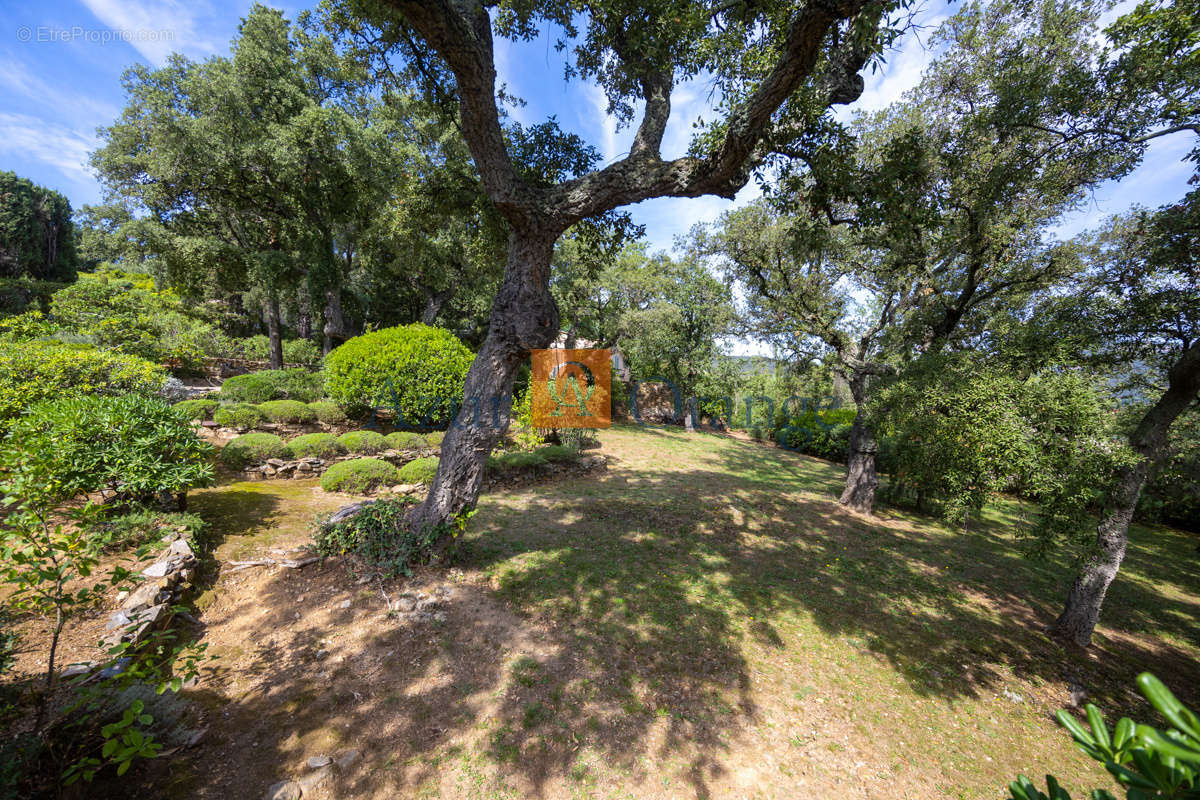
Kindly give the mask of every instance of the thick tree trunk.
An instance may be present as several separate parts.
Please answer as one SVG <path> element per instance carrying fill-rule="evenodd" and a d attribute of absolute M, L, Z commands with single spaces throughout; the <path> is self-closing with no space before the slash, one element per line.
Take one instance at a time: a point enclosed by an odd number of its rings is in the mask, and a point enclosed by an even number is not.
<path fill-rule="evenodd" d="M 488 334 L 468 373 L 465 384 L 464 403 L 444 439 L 436 478 L 424 503 L 415 509 L 408 522 L 416 531 L 451 522 L 462 513 L 473 508 L 479 494 L 485 462 L 509 425 L 515 371 L 532 349 L 546 348 L 558 332 L 558 311 L 549 289 L 550 262 L 557 230 L 536 230 L 511 233 L 505 275 L 493 305 Z M 451 530 L 446 530 L 437 546 L 438 550 L 450 542 Z"/>
<path fill-rule="evenodd" d="M 340 291 L 336 289 L 331 289 L 326 292 L 327 303 L 324 310 L 323 343 L 322 351 L 325 356 L 333 349 L 335 339 L 342 340 L 346 338 L 344 317 L 340 297 Z"/>
<path fill-rule="evenodd" d="M 872 513 L 877 488 L 879 483 L 876 468 L 876 457 L 879 447 L 866 415 L 867 385 L 870 376 L 859 370 L 845 376 L 857 411 L 850 435 L 846 484 L 838 502 L 862 513 Z"/>
<path fill-rule="evenodd" d="M 864 513 L 872 513 L 875 496 L 879 481 L 876 469 L 877 442 L 865 419 L 861 404 L 859 404 L 859 412 L 852 426 L 850 437 L 847 475 L 845 487 L 839 501 L 843 505 Z"/>
<path fill-rule="evenodd" d="M 424 324 L 434 326 L 438 315 L 446 302 L 454 296 L 455 291 L 452 287 L 444 290 L 433 292 L 427 295 L 426 302 L 421 315 L 420 321 Z"/>
<path fill-rule="evenodd" d="M 276 369 L 282 368 L 283 360 L 280 309 L 278 297 L 271 293 L 267 301 L 267 314 L 269 349 L 269 363 L 271 368 Z"/>
<path fill-rule="evenodd" d="M 1141 491 L 1150 472 L 1166 453 L 1169 429 L 1174 422 L 1200 395 L 1200 341 L 1184 352 L 1169 372 L 1167 389 L 1155 405 L 1148 410 L 1130 437 L 1130 445 L 1142 457 L 1137 464 L 1120 472 L 1108 508 L 1097 526 L 1097 550 L 1087 561 L 1071 587 L 1064 610 L 1049 630 L 1052 635 L 1068 640 L 1082 647 L 1089 645 L 1108 588 L 1116 576 L 1126 551 L 1128 528 L 1137 506 Z"/>

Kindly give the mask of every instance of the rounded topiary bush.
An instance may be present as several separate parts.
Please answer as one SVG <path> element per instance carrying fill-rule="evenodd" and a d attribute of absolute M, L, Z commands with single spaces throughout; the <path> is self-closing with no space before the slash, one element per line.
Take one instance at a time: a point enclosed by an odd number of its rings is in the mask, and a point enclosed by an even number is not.
<path fill-rule="evenodd" d="M 385 438 L 389 447 L 398 450 L 418 450 L 423 449 L 429 445 L 424 437 L 416 433 L 401 431 L 388 434 Z"/>
<path fill-rule="evenodd" d="M 373 454 L 387 450 L 389 446 L 386 437 L 376 431 L 368 431 L 364 430 L 347 432 L 336 440 L 351 453 L 366 454 Z"/>
<path fill-rule="evenodd" d="M 440 447 L 445 435 L 445 431 L 433 431 L 424 435 L 424 439 L 431 445 L 435 447 Z"/>
<path fill-rule="evenodd" d="M 261 463 L 271 458 L 285 458 L 290 454 L 287 445 L 279 436 L 267 433 L 252 433 L 239 436 L 230 441 L 221 452 L 221 461 L 234 469 L 240 469 L 252 464 Z"/>
<path fill-rule="evenodd" d="M 381 486 L 399 483 L 399 471 L 391 464 L 383 460 L 371 458 L 361 458 L 335 463 L 321 477 L 321 488 L 328 492 L 344 492 L 358 494 L 365 494 Z"/>
<path fill-rule="evenodd" d="M 308 403 L 308 406 L 316 416 L 317 420 L 322 423 L 334 425 L 345 424 L 348 419 L 344 411 L 335 402 L 323 400 Z"/>
<path fill-rule="evenodd" d="M 311 433 L 294 438 L 287 443 L 288 450 L 296 458 L 312 457 L 325 459 L 335 457 L 346 453 L 346 448 L 330 433 Z"/>
<path fill-rule="evenodd" d="M 452 411 L 462 398 L 466 374 L 473 360 L 472 352 L 449 331 L 417 323 L 409 325 L 383 329 L 352 338 L 331 352 L 325 359 L 326 391 L 330 397 L 354 416 L 363 414 L 373 407 L 391 409 L 398 418 L 413 424 L 443 424 L 449 421 Z"/>
<path fill-rule="evenodd" d="M 262 413 L 253 405 L 242 403 L 219 406 L 213 413 L 213 420 L 223 427 L 240 428 L 252 428 L 261 423 L 264 418 Z"/>
<path fill-rule="evenodd" d="M 206 399 L 188 399 L 174 404 L 173 408 L 184 415 L 185 419 L 190 420 L 205 420 L 210 418 L 215 410 L 219 405 L 217 401 Z"/>
<path fill-rule="evenodd" d="M 323 376 L 319 373 L 300 368 L 281 370 L 265 370 L 232 377 L 224 381 L 221 388 L 221 397 L 226 400 L 254 403 L 260 403 L 272 400 L 287 399 L 308 402 L 320 398 L 323 393 Z"/>
<path fill-rule="evenodd" d="M 487 464 L 488 468 L 495 471 L 501 471 L 533 467 L 547 463 L 547 459 L 538 451 L 510 451 L 488 457 Z"/>
<path fill-rule="evenodd" d="M 439 459 L 435 457 L 421 457 L 404 464 L 399 470 L 400 479 L 402 483 L 415 483 L 431 485 L 436 475 Z"/>
<path fill-rule="evenodd" d="M 274 422 L 285 423 L 310 423 L 316 421 L 316 413 L 305 404 L 296 400 L 284 400 L 265 401 L 256 407 L 268 419 Z"/>

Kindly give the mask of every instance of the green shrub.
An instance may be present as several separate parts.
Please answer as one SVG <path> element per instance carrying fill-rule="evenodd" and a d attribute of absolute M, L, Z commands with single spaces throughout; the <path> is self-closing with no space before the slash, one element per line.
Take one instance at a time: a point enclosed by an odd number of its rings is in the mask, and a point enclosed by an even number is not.
<path fill-rule="evenodd" d="M 179 412 L 184 415 L 186 419 L 193 420 L 205 420 L 210 418 L 219 404 L 216 400 L 202 399 L 190 399 L 177 402 L 173 407 Z"/>
<path fill-rule="evenodd" d="M 371 458 L 361 458 L 336 463 L 326 470 L 321 479 L 321 488 L 328 492 L 343 492 L 355 494 L 365 494 L 380 486 L 394 484 L 399 482 L 398 470 L 391 464 L 383 460 Z"/>
<path fill-rule="evenodd" d="M 221 451 L 221 461 L 233 469 L 240 469 L 253 464 L 259 464 L 271 458 L 283 459 L 288 457 L 289 453 L 288 447 L 279 436 L 268 433 L 249 433 L 234 438 Z"/>
<path fill-rule="evenodd" d="M 40 311 L 29 311 L 22 314 L 7 317 L 0 320 L 0 341 L 17 342 L 48 338 L 56 333 L 61 329 L 56 324 L 46 319 Z"/>
<path fill-rule="evenodd" d="M 401 483 L 432 485 L 438 468 L 439 459 L 435 457 L 421 457 L 404 464 L 399 470 L 399 478 Z"/>
<path fill-rule="evenodd" d="M 490 456 L 487 462 L 488 468 L 495 471 L 502 471 L 533 467 L 547 463 L 546 459 L 539 451 L 511 451 L 496 455 Z"/>
<path fill-rule="evenodd" d="M 280 423 L 311 423 L 316 421 L 316 413 L 305 404 L 296 400 L 274 400 L 261 403 L 256 407 L 269 420 Z"/>
<path fill-rule="evenodd" d="M 243 429 L 255 427 L 262 422 L 264 418 L 262 413 L 256 406 L 244 403 L 235 403 L 218 407 L 213 414 L 213 420 L 223 427 Z"/>
<path fill-rule="evenodd" d="M 546 462 L 557 462 L 574 460 L 578 457 L 579 451 L 575 448 L 559 445 L 549 445 L 543 447 L 537 448 L 534 453 L 541 456 Z"/>
<path fill-rule="evenodd" d="M 283 359 L 285 363 L 291 364 L 314 365 L 320 363 L 322 355 L 320 348 L 308 339 L 284 339 L 282 343 Z M 270 348 L 268 336 L 258 335 L 232 341 L 232 351 L 223 355 L 251 360 L 267 361 L 270 357 Z"/>
<path fill-rule="evenodd" d="M 445 431 L 434 431 L 424 434 L 423 438 L 431 445 L 435 447 L 440 447 L 445 435 Z"/>
<path fill-rule="evenodd" d="M 337 441 L 351 453 L 364 454 L 373 454 L 387 450 L 389 446 L 386 437 L 376 431 L 361 430 L 363 431 L 350 431 L 338 437 Z"/>
<path fill-rule="evenodd" d="M 417 533 L 412 532 L 405 523 L 405 515 L 413 501 L 409 498 L 378 500 L 365 506 L 358 513 L 346 520 L 335 524 L 321 523 L 314 536 L 318 552 L 324 555 L 340 555 L 352 553 L 368 564 L 380 570 L 385 577 L 410 575 L 412 566 L 430 561 L 434 557 L 433 546 L 441 532 L 437 527 Z"/>
<path fill-rule="evenodd" d="M 451 332 L 417 323 L 373 332 L 348 340 L 325 358 L 326 389 L 330 397 L 355 417 L 373 408 L 389 408 L 401 419 L 412 424 L 444 424 L 450 420 L 452 411 L 462 397 L 466 373 L 474 359 L 472 353 Z"/>
<path fill-rule="evenodd" d="M 426 448 L 428 444 L 427 440 L 418 433 L 399 431 L 388 434 L 385 438 L 389 447 L 398 450 L 418 450 Z"/>
<path fill-rule="evenodd" d="M 309 403 L 308 406 L 314 413 L 318 421 L 326 424 L 335 425 L 345 424 L 348 420 L 348 418 L 344 411 L 334 402 L 321 400 Z"/>
<path fill-rule="evenodd" d="M 346 448 L 331 433 L 312 433 L 296 437 L 287 443 L 288 449 L 295 458 L 313 457 L 325 459 L 332 458 L 346 453 Z"/>
<path fill-rule="evenodd" d="M 187 513 L 174 513 L 144 509 L 100 520 L 93 529 L 91 537 L 92 544 L 103 549 L 113 550 L 124 549 L 160 542 L 168 533 L 179 532 L 190 542 L 200 538 L 205 527 L 204 520 L 198 515 Z"/>
<path fill-rule="evenodd" d="M 70 397 L 39 404 L 14 423 L 2 450 L 6 463 L 0 473 L 8 472 L 8 481 L 19 481 L 35 465 L 41 477 L 23 491 L 40 495 L 48 502 L 63 501 L 104 489 L 112 492 L 124 501 L 145 502 L 167 496 L 178 497 L 191 488 L 211 481 L 210 446 L 195 435 L 189 420 L 159 398 L 129 395 L 118 397 Z"/>
<path fill-rule="evenodd" d="M 253 403 L 261 403 L 272 400 L 287 399 L 308 402 L 319 399 L 323 393 L 323 376 L 319 373 L 300 368 L 281 370 L 263 370 L 229 378 L 221 385 L 221 399 Z"/>
<path fill-rule="evenodd" d="M 30 341 L 5 344 L 0 348 L 0 424 L 21 414 L 23 410 L 41 401 L 71 396 L 140 394 L 153 396 L 163 385 L 167 376 L 161 367 L 135 356 L 120 354 L 84 345 L 73 345 L 55 341 Z"/>
<path fill-rule="evenodd" d="M 1126 800 L 1165 800 L 1169 798 L 1196 798 L 1200 784 L 1200 718 L 1180 702 L 1161 681 L 1150 673 L 1141 673 L 1137 678 L 1138 687 L 1153 707 L 1170 724 L 1166 732 L 1146 724 L 1135 724 L 1130 718 L 1123 718 L 1110 730 L 1097 706 L 1090 704 L 1086 706 L 1086 726 L 1065 710 L 1055 713 L 1058 720 L 1071 734 L 1078 748 L 1086 755 L 1105 766 L 1115 780 L 1126 789 Z M 1071 796 L 1051 774 L 1046 776 L 1049 793 L 1042 793 L 1026 776 L 1022 775 L 1009 785 L 1011 800 L 1071 800 Z M 1113 794 L 1104 789 L 1097 789 L 1087 795 L 1095 800 L 1114 800 Z"/>

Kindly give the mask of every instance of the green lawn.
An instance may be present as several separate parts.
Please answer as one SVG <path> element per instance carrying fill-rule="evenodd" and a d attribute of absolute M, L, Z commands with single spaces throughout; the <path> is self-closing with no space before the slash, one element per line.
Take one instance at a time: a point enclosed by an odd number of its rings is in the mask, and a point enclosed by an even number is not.
<path fill-rule="evenodd" d="M 916 515 L 885 508 L 876 521 L 844 512 L 834 501 L 842 479 L 841 467 L 746 441 L 670 430 L 624 427 L 602 434 L 615 463 L 606 477 L 485 499 L 469 543 L 468 563 L 487 572 L 496 591 L 519 613 L 546 622 L 561 644 L 555 659 L 526 668 L 542 682 L 518 690 L 504 716 L 519 721 L 495 737 L 495 756 L 533 751 L 558 753 L 560 771 L 574 766 L 573 750 L 555 744 L 580 739 L 595 756 L 602 772 L 637 775 L 652 742 L 672 774 L 701 796 L 742 768 L 753 770 L 758 795 L 789 797 L 787 788 L 855 781 L 867 796 L 882 796 L 891 783 L 905 792 L 970 797 L 994 797 L 1017 770 L 1106 784 L 1105 774 L 1072 750 L 1064 733 L 1047 717 L 1068 700 L 1067 681 L 1081 684 L 1100 703 L 1129 710 L 1131 678 L 1142 668 L 1153 668 L 1185 694 L 1196 690 L 1200 573 L 1195 537 L 1164 529 L 1137 528 L 1124 569 L 1110 592 L 1094 654 L 1067 653 L 1040 633 L 1057 612 L 1072 576 L 1069 562 L 1024 559 L 1015 532 L 1016 503 L 998 504 L 965 533 Z"/>

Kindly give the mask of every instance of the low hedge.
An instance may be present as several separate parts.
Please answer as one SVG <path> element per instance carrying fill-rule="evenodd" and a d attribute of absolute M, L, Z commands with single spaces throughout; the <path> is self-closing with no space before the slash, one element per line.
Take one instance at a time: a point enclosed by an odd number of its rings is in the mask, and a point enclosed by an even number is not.
<path fill-rule="evenodd" d="M 540 455 L 548 462 L 558 462 L 574 460 L 578 457 L 579 453 L 575 448 L 559 445 L 548 445 L 543 447 L 537 448 L 534 452 Z"/>
<path fill-rule="evenodd" d="M 345 424 L 348 420 L 347 416 L 340 406 L 331 401 L 324 400 L 308 403 L 308 408 L 312 410 L 319 422 L 327 424 Z"/>
<path fill-rule="evenodd" d="M 182 414 L 185 415 L 185 419 L 189 420 L 206 420 L 211 418 L 213 413 L 219 404 L 216 400 L 204 399 L 191 399 L 178 402 L 173 407 Z"/>
<path fill-rule="evenodd" d="M 445 435 L 445 431 L 434 431 L 424 434 L 423 438 L 431 445 L 435 447 L 440 447 L 441 444 Z"/>
<path fill-rule="evenodd" d="M 548 463 L 545 457 L 536 451 L 510 451 L 497 455 L 489 456 L 487 463 L 488 468 L 495 471 L 502 471 L 512 469 L 527 468 Z"/>
<path fill-rule="evenodd" d="M 315 422 L 317 418 L 316 413 L 304 403 L 296 400 L 285 400 L 266 401 L 257 405 L 258 410 L 269 420 L 279 423 L 294 423 L 305 424 Z"/>
<path fill-rule="evenodd" d="M 401 483 L 432 485 L 436 475 L 439 459 L 435 457 L 421 457 L 404 464 L 399 470 L 399 479 Z"/>
<path fill-rule="evenodd" d="M 407 432 L 401 431 L 388 434 L 385 438 L 389 447 L 399 450 L 418 450 L 423 449 L 428 446 L 427 440 L 420 435 L 412 432 Z"/>
<path fill-rule="evenodd" d="M 249 433 L 234 438 L 221 450 L 221 461 L 233 469 L 241 469 L 249 465 L 261 463 L 271 458 L 283 459 L 289 456 L 288 447 L 279 436 L 267 433 Z"/>
<path fill-rule="evenodd" d="M 364 430 L 348 432 L 337 438 L 339 443 L 352 453 L 368 455 L 377 453 L 389 449 L 388 441 L 384 436 L 376 431 L 368 431 Z"/>
<path fill-rule="evenodd" d="M 319 399 L 323 393 L 324 380 L 322 374 L 301 368 L 294 368 L 282 370 L 263 370 L 229 378 L 221 385 L 221 399 L 252 403 L 261 403 L 272 400 L 285 399 L 307 402 Z"/>
<path fill-rule="evenodd" d="M 326 459 L 335 457 L 347 453 L 346 448 L 330 433 L 311 433 L 294 438 L 287 443 L 288 450 L 296 458 L 312 457 Z"/>
<path fill-rule="evenodd" d="M 326 470 L 321 479 L 321 488 L 328 492 L 343 492 L 355 494 L 365 494 L 381 486 L 400 483 L 399 472 L 392 464 L 382 460 L 373 458 L 361 458 L 336 463 Z"/>
<path fill-rule="evenodd" d="M 213 412 L 213 420 L 223 427 L 238 428 L 253 428 L 264 420 L 263 414 L 256 406 L 244 403 L 222 405 Z"/>

